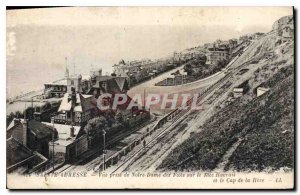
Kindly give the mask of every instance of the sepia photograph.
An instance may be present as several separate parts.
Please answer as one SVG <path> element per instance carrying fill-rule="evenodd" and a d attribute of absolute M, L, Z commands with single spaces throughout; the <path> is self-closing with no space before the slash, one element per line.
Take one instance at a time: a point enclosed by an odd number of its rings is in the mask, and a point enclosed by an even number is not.
<path fill-rule="evenodd" d="M 293 6 L 271 7 L 188 7 L 44 7 L 20 8 L 7 6 L 6 11 L 6 175 L 7 189 L 272 189 L 291 190 L 295 188 L 295 68 L 295 11 Z"/>

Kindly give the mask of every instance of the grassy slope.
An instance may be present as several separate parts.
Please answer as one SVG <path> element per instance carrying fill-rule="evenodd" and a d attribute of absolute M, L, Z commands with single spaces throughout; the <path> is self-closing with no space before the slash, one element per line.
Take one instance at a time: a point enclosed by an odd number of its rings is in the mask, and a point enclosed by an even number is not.
<path fill-rule="evenodd" d="M 294 81 L 291 67 L 281 71 L 281 75 L 276 74 L 273 78 L 269 80 L 267 85 L 275 85 L 273 91 L 265 96 L 256 100 L 263 102 L 262 108 L 254 118 L 256 123 L 259 124 L 257 128 L 253 129 L 247 134 L 246 139 L 236 150 L 231 157 L 227 167 L 225 168 L 233 168 L 239 170 L 263 170 L 267 168 L 278 169 L 282 167 L 286 167 L 293 168 L 294 158 L 293 160 L 294 152 Z M 288 76 L 285 79 L 284 76 Z"/>
<path fill-rule="evenodd" d="M 240 170 L 250 169 L 261 170 L 269 166 L 275 169 L 285 166 L 289 167 L 293 167 L 293 149 L 294 145 L 293 141 L 294 123 L 294 93 L 293 66 L 286 67 L 288 68 L 283 68 L 276 74 L 267 81 L 266 85 L 272 89 L 270 92 L 245 104 L 242 98 L 220 111 L 208 120 L 203 126 L 201 132 L 192 135 L 191 137 L 176 148 L 170 154 L 160 165 L 159 169 L 172 170 L 200 170 L 198 169 L 209 170 L 214 169 L 221 158 L 232 144 L 238 140 L 238 138 L 246 136 L 246 140 L 241 144 L 230 159 L 230 167 L 234 167 Z M 289 130 L 290 132 L 283 134 L 283 130 Z"/>

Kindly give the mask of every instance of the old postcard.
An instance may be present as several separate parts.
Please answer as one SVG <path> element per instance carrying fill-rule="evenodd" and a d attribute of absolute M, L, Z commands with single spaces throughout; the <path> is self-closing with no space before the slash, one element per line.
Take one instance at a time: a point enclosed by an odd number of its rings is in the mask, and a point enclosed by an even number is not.
<path fill-rule="evenodd" d="M 6 44 L 7 69 L 6 104 L 6 156 L 7 188 L 12 189 L 294 189 L 295 106 L 294 7 L 55 7 L 57 8 L 7 9 Z"/>

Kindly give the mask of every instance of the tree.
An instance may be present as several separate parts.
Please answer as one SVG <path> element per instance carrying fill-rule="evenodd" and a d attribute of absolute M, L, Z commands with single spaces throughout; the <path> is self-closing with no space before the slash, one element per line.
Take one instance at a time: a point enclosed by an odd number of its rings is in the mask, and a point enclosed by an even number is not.
<path fill-rule="evenodd" d="M 23 114 L 19 111 L 18 110 L 15 114 L 15 117 L 19 118 L 23 118 Z"/>
<path fill-rule="evenodd" d="M 187 75 L 192 75 L 193 74 L 193 70 L 191 64 L 189 63 L 184 66 L 184 71 L 187 72 Z"/>
<path fill-rule="evenodd" d="M 202 54 L 197 57 L 197 61 L 199 65 L 205 65 L 207 60 L 207 59 L 206 55 Z"/>
<path fill-rule="evenodd" d="M 102 130 L 106 128 L 107 126 L 107 121 L 105 117 L 101 116 L 99 117 L 97 117 L 90 120 L 88 122 L 84 129 L 85 132 L 89 135 L 93 136 L 102 132 Z"/>
<path fill-rule="evenodd" d="M 220 70 L 226 66 L 227 64 L 227 60 L 223 59 L 221 61 L 220 59 L 217 63 L 218 70 Z"/>
<path fill-rule="evenodd" d="M 24 114 L 23 115 L 27 114 L 26 115 L 26 118 L 29 119 L 33 117 L 34 112 L 34 108 L 33 107 L 30 107 L 26 108 L 27 109 L 23 112 Z"/>
<path fill-rule="evenodd" d="M 7 128 L 8 126 L 12 121 L 15 117 L 15 115 L 12 111 L 6 118 L 6 124 Z"/>
<path fill-rule="evenodd" d="M 124 121 L 123 116 L 121 112 L 117 112 L 117 113 L 115 117 L 116 121 L 122 124 L 123 124 Z"/>

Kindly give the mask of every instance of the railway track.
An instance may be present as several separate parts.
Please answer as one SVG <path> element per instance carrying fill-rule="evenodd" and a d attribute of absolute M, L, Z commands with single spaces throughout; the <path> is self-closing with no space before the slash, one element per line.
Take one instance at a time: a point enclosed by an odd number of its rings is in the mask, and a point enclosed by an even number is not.
<path fill-rule="evenodd" d="M 190 114 L 191 110 L 187 109 L 188 110 L 183 110 L 174 117 L 171 124 L 168 126 L 163 129 L 165 130 L 163 130 L 144 146 L 146 147 L 140 149 L 135 152 L 128 158 L 112 171 L 111 174 L 115 173 L 117 171 L 121 168 L 127 163 L 131 160 L 136 157 L 142 152 L 144 152 L 148 150 L 157 143 L 157 140 L 161 138 L 168 132 L 176 126 L 183 120 L 187 117 L 186 116 Z M 220 85 L 212 85 L 213 87 L 206 91 L 199 96 L 198 95 L 198 100 L 204 99 L 207 96 L 214 90 L 218 87 L 222 86 L 221 85 L 221 80 L 224 80 L 224 78 L 228 78 L 231 74 L 232 77 L 233 73 L 227 75 L 217 82 Z M 199 100 L 198 105 L 200 102 Z"/>
<path fill-rule="evenodd" d="M 53 172 L 57 173 L 61 173 L 65 171 L 66 171 L 72 167 L 77 165 L 94 156 L 97 155 L 99 156 L 103 148 L 102 146 L 100 147 L 99 147 L 89 154 L 82 159 L 79 160 L 73 164 L 65 164 L 56 169 L 50 171 L 47 173 L 53 173 Z M 106 147 L 109 147 L 131 134 L 142 128 L 144 128 L 148 126 L 151 126 L 154 121 L 155 123 L 156 116 L 153 120 L 148 122 L 149 123 L 143 124 L 135 128 L 134 129 L 134 130 L 126 132 L 125 133 L 120 135 L 109 141 L 107 143 Z"/>
<path fill-rule="evenodd" d="M 139 154 L 148 150 L 155 144 L 157 140 L 165 135 L 170 129 L 179 124 L 179 122 L 183 120 L 189 113 L 190 115 L 190 110 L 183 110 L 177 114 L 173 119 L 172 124 L 167 127 L 147 143 L 145 148 L 142 148 L 133 153 L 133 154 L 118 166 L 110 173 L 112 174 L 116 172 L 120 169 L 127 163 L 134 158 L 138 157 Z M 230 81 L 231 78 L 243 68 L 249 65 L 249 63 L 244 63 L 234 68 L 230 71 L 222 78 L 218 81 L 206 89 L 201 94 L 200 92 L 198 98 L 197 102 L 199 106 L 200 101 L 209 95 L 215 90 L 220 87 L 221 87 L 224 82 Z M 252 60 L 255 59 L 254 57 L 248 60 L 247 61 L 247 62 Z M 273 31 L 270 35 L 274 33 Z M 236 58 L 235 61 L 237 60 Z"/>
<path fill-rule="evenodd" d="M 190 114 L 190 109 L 184 109 L 186 110 L 182 110 L 172 119 L 172 123 L 168 126 L 166 127 L 154 137 L 146 144 L 146 148 L 150 149 L 156 142 L 158 139 L 162 137 L 168 132 L 175 126 L 179 124 L 181 121 L 185 119 L 188 114 Z M 198 106 L 202 99 L 203 99 L 216 89 L 219 87 L 221 87 L 224 82 L 228 81 L 230 77 L 237 73 L 240 69 L 244 67 L 249 64 L 245 63 L 247 64 L 242 64 L 238 67 L 234 68 L 218 81 L 206 89 L 205 88 L 204 92 L 199 93 L 198 100 L 197 99 Z M 146 149 L 143 148 L 139 149 L 123 162 L 115 169 L 111 172 L 111 174 L 115 173 L 117 171 L 127 163 L 135 157 L 142 152 L 146 151 L 144 150 Z M 132 131 L 133 132 L 128 132 L 126 136 L 121 136 L 116 139 L 112 140 L 109 144 L 108 147 L 115 143 L 117 141 L 119 141 L 134 132 Z M 64 172 L 65 171 L 72 167 L 72 166 L 77 165 L 83 161 L 84 161 L 84 159 L 74 164 L 71 164 L 65 168 L 61 169 L 58 173 Z M 99 150 L 90 155 L 91 156 L 96 155 L 94 154 L 99 154 L 100 148 Z M 143 126 L 146 127 L 147 125 Z M 142 128 L 144 127 L 139 127 Z M 90 157 L 85 157 L 88 158 Z"/>
<path fill-rule="evenodd" d="M 229 81 L 231 77 L 235 74 L 242 68 L 250 64 L 244 63 L 234 68 L 233 67 L 228 71 L 226 75 L 215 83 L 204 90 L 203 92 L 199 93 L 199 94 L 197 101 L 198 106 L 202 99 L 206 97 L 217 88 L 222 86 L 222 83 Z M 190 114 L 190 109 L 185 109 L 176 114 L 172 120 L 172 123 L 166 127 L 161 131 L 146 144 L 146 148 L 148 148 L 148 150 L 156 143 L 158 139 L 162 137 L 176 125 L 178 125 L 181 121 L 185 119 L 188 114 Z M 136 151 L 128 158 L 114 169 L 111 173 L 115 173 L 117 171 L 127 163 L 138 155 L 142 152 L 145 151 L 145 148 L 141 148 Z M 63 169 L 59 170 L 59 174 L 60 173 L 67 170 L 71 167 L 85 160 L 82 160 L 77 163 L 73 164 L 70 165 Z M 109 146 L 120 140 L 124 138 L 126 136 L 123 136 L 119 138 L 110 142 L 108 146 Z M 93 154 L 89 155 L 92 156 L 99 153 L 100 148 L 99 150 L 95 151 Z M 254 59 L 254 57 L 246 61 L 248 62 Z M 127 136 L 128 135 L 129 135 L 134 132 L 128 132 Z M 235 59 L 233 63 L 230 65 L 233 65 L 237 59 Z M 274 32 L 271 33 L 267 35 L 270 35 L 274 33 Z"/>

